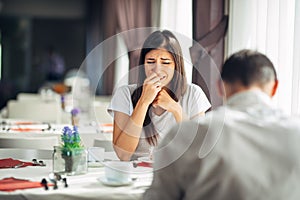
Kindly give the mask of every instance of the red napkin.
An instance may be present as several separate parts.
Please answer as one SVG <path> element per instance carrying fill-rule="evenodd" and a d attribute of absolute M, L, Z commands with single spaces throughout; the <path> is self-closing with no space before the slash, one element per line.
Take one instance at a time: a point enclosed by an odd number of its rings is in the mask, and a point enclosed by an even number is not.
<path fill-rule="evenodd" d="M 104 123 L 106 124 L 100 124 L 101 131 L 105 133 L 112 133 L 113 131 L 113 124 L 109 123 Z"/>
<path fill-rule="evenodd" d="M 27 180 L 23 179 L 19 179 L 12 177 L 7 177 L 9 178 L 5 178 L 1 180 L 0 181 L 0 191 L 5 191 L 10 192 L 15 190 L 22 189 L 34 188 L 45 187 L 39 182 L 34 182 Z"/>
<path fill-rule="evenodd" d="M 16 168 L 21 167 L 32 166 L 35 165 L 31 162 L 24 162 L 19 160 L 15 160 L 11 158 L 7 158 L 3 159 L 0 159 L 0 168 Z"/>
<path fill-rule="evenodd" d="M 152 163 L 146 162 L 141 162 L 137 164 L 137 166 L 144 167 L 148 167 L 152 168 Z"/>
<path fill-rule="evenodd" d="M 10 128 L 11 131 L 25 132 L 34 131 L 43 131 L 43 129 L 37 128 Z"/>
<path fill-rule="evenodd" d="M 32 122 L 28 121 L 29 122 L 16 122 L 13 124 L 20 125 L 29 125 L 36 124 L 36 122 Z"/>

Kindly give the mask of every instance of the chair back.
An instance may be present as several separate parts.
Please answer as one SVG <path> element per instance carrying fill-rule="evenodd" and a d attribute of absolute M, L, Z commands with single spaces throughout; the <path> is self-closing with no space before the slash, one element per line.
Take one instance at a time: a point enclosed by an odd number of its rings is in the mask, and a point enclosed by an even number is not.
<path fill-rule="evenodd" d="M 105 152 L 109 152 L 114 151 L 114 150 L 113 146 L 112 141 L 108 140 L 104 140 L 96 139 L 94 141 L 94 145 L 92 146 L 97 147 L 103 147 L 105 150 Z"/>
<path fill-rule="evenodd" d="M 0 148 L 0 159 L 8 158 L 21 159 L 31 160 L 35 158 L 36 159 L 52 159 L 53 150 L 49 150 L 33 149 L 29 149 L 11 148 Z"/>
<path fill-rule="evenodd" d="M 108 109 L 109 102 L 94 102 L 92 110 L 92 116 L 97 123 L 102 124 L 113 123 L 113 119 L 111 115 L 107 112 L 107 107 Z"/>
<path fill-rule="evenodd" d="M 9 137 L 3 138 L 5 137 L 0 138 L 0 148 L 8 148 L 33 149 L 52 150 L 54 146 L 58 146 L 59 144 L 59 140 L 58 136 L 45 136 L 43 137 L 21 137 L 23 138 L 17 137 Z"/>
<path fill-rule="evenodd" d="M 41 100 L 41 98 L 39 94 L 35 93 L 18 93 L 17 98 L 18 101 L 24 101 L 28 100 L 29 101 L 33 101 L 31 100 L 36 101 Z"/>
<path fill-rule="evenodd" d="M 13 119 L 18 119 L 31 120 L 44 122 L 53 123 L 60 123 L 61 119 L 61 114 L 62 112 L 60 103 L 55 101 L 51 102 L 37 101 L 22 101 L 10 100 L 7 105 L 7 114 L 8 118 Z"/>

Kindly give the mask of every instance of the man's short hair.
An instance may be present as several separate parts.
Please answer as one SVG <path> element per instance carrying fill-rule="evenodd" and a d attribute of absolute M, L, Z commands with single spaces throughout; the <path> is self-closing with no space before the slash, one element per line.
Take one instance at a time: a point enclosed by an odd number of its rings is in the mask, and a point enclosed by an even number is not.
<path fill-rule="evenodd" d="M 238 82 L 242 84 L 247 87 L 256 84 L 262 86 L 271 81 L 272 80 L 277 80 L 276 71 L 271 61 L 263 54 L 256 51 L 248 50 L 242 50 L 236 53 L 235 53 L 228 58 L 225 62 L 222 68 L 221 77 L 224 82 L 231 83 L 236 83 Z"/>

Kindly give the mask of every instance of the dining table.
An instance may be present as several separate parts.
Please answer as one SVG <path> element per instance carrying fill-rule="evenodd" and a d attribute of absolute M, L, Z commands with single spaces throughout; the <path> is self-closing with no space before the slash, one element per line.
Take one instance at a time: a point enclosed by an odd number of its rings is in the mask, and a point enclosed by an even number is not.
<path fill-rule="evenodd" d="M 43 159 L 44 166 L 32 166 L 8 168 L 0 168 L 0 180 L 6 178 L 11 178 L 22 179 L 34 182 L 41 182 L 45 181 L 49 183 L 48 190 L 44 187 L 25 189 L 16 189 L 12 191 L 0 191 L 0 200 L 22 200 L 26 199 L 35 200 L 55 200 L 59 199 L 68 200 L 97 200 L 114 200 L 125 199 L 129 200 L 134 199 L 141 199 L 145 190 L 151 185 L 153 174 L 153 168 L 146 165 L 136 165 L 136 163 L 132 163 L 134 166 L 130 173 L 132 180 L 130 184 L 122 185 L 112 185 L 106 184 L 101 181 L 105 174 L 105 163 L 114 160 L 118 160 L 114 152 L 105 152 L 103 161 L 95 163 L 88 163 L 88 172 L 84 174 L 65 176 L 64 182 L 60 181 L 57 181 L 57 188 L 53 186 L 51 178 L 53 162 L 51 159 Z M 15 157 L 11 154 L 11 159 L 20 159 Z M 0 189 L 1 187 L 1 180 L 0 182 Z"/>
<path fill-rule="evenodd" d="M 41 139 L 46 138 L 56 138 L 57 145 L 61 138 L 62 131 L 65 126 L 72 126 L 69 124 L 64 124 L 46 123 L 38 121 L 27 120 L 17 119 L 0 119 L 0 148 L 7 147 L 7 145 L 1 146 L 2 143 L 1 140 L 16 140 L 18 144 L 17 140 L 28 139 L 26 140 L 39 138 Z M 85 147 L 94 147 L 95 140 L 106 141 L 112 141 L 112 124 L 81 123 L 78 128 L 82 142 Z M 46 149 L 50 147 L 45 146 Z"/>

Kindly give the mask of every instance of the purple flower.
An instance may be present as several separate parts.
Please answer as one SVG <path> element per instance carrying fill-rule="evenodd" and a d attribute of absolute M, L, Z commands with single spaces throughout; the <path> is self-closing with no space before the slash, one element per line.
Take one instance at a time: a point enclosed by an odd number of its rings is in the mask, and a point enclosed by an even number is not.
<path fill-rule="evenodd" d="M 77 126 L 73 126 L 73 132 L 78 133 L 78 127 Z"/>
<path fill-rule="evenodd" d="M 63 134 L 64 136 L 68 136 L 72 134 L 72 130 L 67 126 L 66 125 L 63 129 Z"/>
<path fill-rule="evenodd" d="M 65 100 L 65 99 L 64 95 L 61 95 L 61 102 L 64 102 Z"/>
<path fill-rule="evenodd" d="M 67 126 L 65 126 L 62 131 L 63 135 L 62 133 L 61 137 L 63 144 L 63 148 L 68 149 L 81 148 L 82 146 L 80 136 L 78 130 L 78 129 L 75 125 L 72 129 Z"/>
<path fill-rule="evenodd" d="M 73 108 L 71 111 L 71 115 L 74 116 L 75 116 L 81 111 L 77 108 Z"/>

